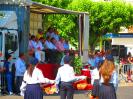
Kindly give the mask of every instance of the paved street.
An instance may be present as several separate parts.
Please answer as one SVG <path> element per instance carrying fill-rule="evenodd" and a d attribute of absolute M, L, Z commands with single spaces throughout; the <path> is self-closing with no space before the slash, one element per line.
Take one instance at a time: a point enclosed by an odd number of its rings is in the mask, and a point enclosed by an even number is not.
<path fill-rule="evenodd" d="M 117 93 L 117 99 L 133 99 L 133 87 L 131 86 L 127 87 L 119 87 Z M 84 92 L 80 93 L 76 93 L 74 97 L 74 99 L 89 99 L 84 93 Z M 23 99 L 23 97 L 17 96 L 0 96 L 0 99 Z M 58 95 L 54 95 L 52 96 L 45 96 L 45 98 L 43 99 L 59 99 L 59 96 Z"/>

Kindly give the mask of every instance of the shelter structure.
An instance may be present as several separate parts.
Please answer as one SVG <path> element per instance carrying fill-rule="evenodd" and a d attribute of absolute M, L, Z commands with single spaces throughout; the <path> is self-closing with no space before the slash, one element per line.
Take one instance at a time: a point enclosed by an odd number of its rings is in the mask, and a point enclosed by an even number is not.
<path fill-rule="evenodd" d="M 89 14 L 86 12 L 79 12 L 75 11 L 67 10 L 60 8 L 55 7 L 42 4 L 41 3 L 33 2 L 30 0 L 19 0 L 19 3 L 18 0 L 0 0 L 0 10 L 11 11 L 15 11 L 19 19 L 18 20 L 21 24 L 18 23 L 19 30 L 18 28 L 20 39 L 20 46 L 23 45 L 24 47 L 20 49 L 20 52 L 26 52 L 28 47 L 28 36 L 30 32 L 30 24 L 33 24 L 30 21 L 30 17 L 31 13 L 36 14 L 38 14 L 42 16 L 46 14 L 74 14 L 78 16 L 79 18 L 79 48 L 80 56 L 84 57 L 82 59 L 83 64 L 84 63 L 86 63 L 88 58 L 88 54 L 89 46 L 88 47 L 89 39 Z M 40 26 L 42 25 L 41 23 Z"/>

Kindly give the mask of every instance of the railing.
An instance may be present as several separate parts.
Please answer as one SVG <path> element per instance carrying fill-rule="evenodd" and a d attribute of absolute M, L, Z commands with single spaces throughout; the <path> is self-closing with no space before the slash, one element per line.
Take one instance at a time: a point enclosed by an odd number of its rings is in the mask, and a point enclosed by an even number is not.
<path fill-rule="evenodd" d="M 125 80 L 124 81 L 126 82 L 131 81 L 132 83 L 133 79 L 133 64 L 120 64 L 119 68 L 120 66 L 119 71 L 119 81 Z"/>

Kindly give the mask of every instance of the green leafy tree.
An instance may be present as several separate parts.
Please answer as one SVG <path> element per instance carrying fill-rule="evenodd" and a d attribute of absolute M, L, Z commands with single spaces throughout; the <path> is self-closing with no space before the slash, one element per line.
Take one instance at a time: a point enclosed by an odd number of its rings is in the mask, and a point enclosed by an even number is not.
<path fill-rule="evenodd" d="M 51 5 L 57 7 L 78 11 L 88 12 L 90 16 L 90 34 L 89 43 L 91 48 L 94 49 L 96 45 L 100 42 L 100 45 L 102 45 L 102 36 L 106 34 L 107 33 L 118 33 L 120 29 L 121 26 L 127 27 L 133 24 L 133 6 L 124 2 L 123 2 L 120 0 L 114 0 L 111 2 L 94 2 L 91 0 L 32 0 L 34 1 L 41 2 L 44 4 Z M 69 40 L 73 45 L 77 46 L 78 38 L 78 16 L 72 15 L 46 15 L 44 19 L 45 19 L 45 21 L 44 23 L 47 30 L 48 26 L 56 26 L 59 30 L 61 36 Z"/>
<path fill-rule="evenodd" d="M 110 32 L 114 33 L 118 33 L 120 29 L 121 26 L 126 26 L 126 27 L 132 24 L 133 24 L 133 22 L 131 21 L 133 17 L 132 11 L 133 7 L 130 5 L 123 2 L 118 1 L 106 2 L 94 2 L 90 0 L 73 0 L 73 2 L 69 5 L 69 9 L 72 9 L 80 11 L 89 12 L 90 18 L 90 40 L 89 42 L 91 47 L 94 48 L 98 42 L 100 42 L 102 36 L 107 33 Z"/>

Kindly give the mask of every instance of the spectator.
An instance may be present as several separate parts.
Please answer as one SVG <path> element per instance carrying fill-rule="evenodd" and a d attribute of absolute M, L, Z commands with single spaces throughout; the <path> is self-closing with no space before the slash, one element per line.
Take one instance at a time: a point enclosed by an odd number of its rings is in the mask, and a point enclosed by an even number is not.
<path fill-rule="evenodd" d="M 35 58 L 34 51 L 35 50 L 31 49 L 28 51 L 28 57 L 27 55 L 26 63 L 30 62 L 31 63 L 33 64 L 38 63 L 38 59 Z"/>
<path fill-rule="evenodd" d="M 56 50 L 57 48 L 56 47 L 51 41 L 50 37 L 48 36 L 45 42 L 46 50 L 46 61 L 50 63 L 55 63 L 56 59 L 56 56 L 55 58 L 56 54 Z M 53 37 L 53 39 L 54 39 L 54 38 Z"/>
<path fill-rule="evenodd" d="M 58 42 L 57 40 L 55 43 L 55 47 L 56 45 L 57 50 L 61 52 L 65 50 L 63 44 L 63 38 L 60 38 Z"/>
<path fill-rule="evenodd" d="M 37 58 L 39 62 L 44 63 L 45 61 L 45 52 L 43 51 L 44 49 L 43 45 L 41 41 L 37 39 L 36 43 L 37 41 L 37 49 L 35 50 L 35 54 L 36 60 Z"/>
<path fill-rule="evenodd" d="M 50 37 L 49 36 L 46 38 L 45 45 L 46 49 L 50 49 L 53 50 L 58 49 L 56 47 L 51 41 Z"/>
<path fill-rule="evenodd" d="M 22 82 L 24 74 L 26 70 L 26 65 L 24 60 L 25 58 L 25 56 L 22 52 L 19 56 L 19 57 L 16 61 L 15 65 L 16 69 L 16 94 L 18 94 L 19 96 L 20 92 L 20 86 Z"/>
<path fill-rule="evenodd" d="M 65 50 L 69 50 L 69 44 L 68 40 L 65 40 L 63 44 Z"/>
<path fill-rule="evenodd" d="M 37 36 L 36 34 L 37 39 L 43 38 L 44 34 L 43 35 L 43 30 L 42 29 L 38 29 L 38 31 Z"/>
<path fill-rule="evenodd" d="M 103 58 L 100 52 L 96 52 L 95 61 L 95 66 L 98 68 L 100 68 L 100 66 L 103 62 Z"/>
<path fill-rule="evenodd" d="M 89 54 L 88 61 L 89 66 L 90 64 L 90 68 L 96 67 L 95 60 L 95 58 L 93 54 Z"/>
<path fill-rule="evenodd" d="M 53 28 L 49 27 L 46 34 L 46 39 L 49 35 L 50 39 L 54 37 L 54 33 Z"/>
<path fill-rule="evenodd" d="M 31 37 L 31 41 L 30 39 L 28 48 L 30 49 L 34 49 L 35 50 L 37 45 L 35 40 L 36 38 L 33 34 Z"/>
<path fill-rule="evenodd" d="M 60 41 L 59 40 L 60 36 L 59 38 L 59 33 L 56 28 L 55 30 L 54 28 L 54 32 L 53 39 L 54 37 L 56 41 Z"/>
<path fill-rule="evenodd" d="M 12 60 L 12 56 L 9 54 L 7 54 L 6 57 L 6 61 L 4 62 L 4 66 L 6 75 L 7 87 L 7 88 L 9 95 L 12 95 L 13 94 L 12 85 L 13 80 L 12 77 L 12 66 L 10 62 Z"/>

